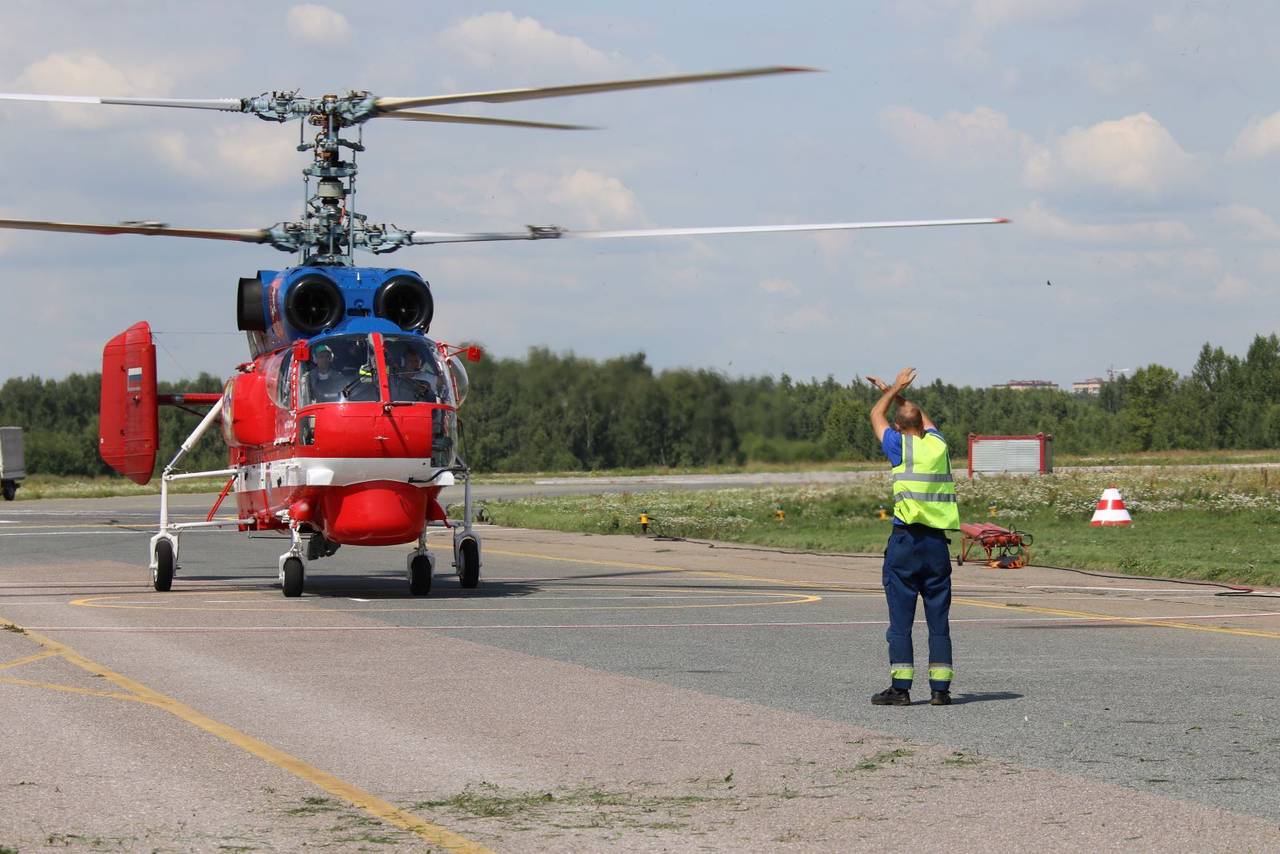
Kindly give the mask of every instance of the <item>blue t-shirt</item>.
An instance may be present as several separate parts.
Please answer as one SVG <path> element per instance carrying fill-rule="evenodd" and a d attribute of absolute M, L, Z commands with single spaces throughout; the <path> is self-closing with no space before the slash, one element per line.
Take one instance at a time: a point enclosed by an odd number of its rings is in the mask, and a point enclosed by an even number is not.
<path fill-rule="evenodd" d="M 902 452 L 902 434 L 890 426 L 885 432 L 882 439 L 882 450 L 888 459 L 891 466 L 895 467 L 901 465 L 903 461 Z M 939 431 L 933 428 L 929 428 L 924 432 L 933 434 L 946 441 Z M 894 526 L 906 526 L 904 522 L 895 515 L 893 522 Z"/>

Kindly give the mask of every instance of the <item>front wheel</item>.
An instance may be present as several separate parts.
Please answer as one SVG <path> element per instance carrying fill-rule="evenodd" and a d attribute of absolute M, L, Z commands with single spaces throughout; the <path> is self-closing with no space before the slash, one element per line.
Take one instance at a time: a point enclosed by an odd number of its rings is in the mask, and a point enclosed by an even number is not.
<path fill-rule="evenodd" d="M 430 558 L 426 554 L 414 556 L 410 564 L 410 591 L 412 595 L 419 596 L 428 595 L 431 589 L 432 581 L 432 567 Z"/>
<path fill-rule="evenodd" d="M 166 539 L 160 539 L 155 546 L 155 564 L 152 570 L 152 581 L 154 590 L 158 592 L 166 592 L 171 589 L 174 573 L 174 554 L 172 541 Z"/>
<path fill-rule="evenodd" d="M 0 483 L 0 489 L 2 489 L 3 497 L 5 501 L 11 501 L 15 500 L 18 483 L 13 480 L 5 480 Z"/>
<path fill-rule="evenodd" d="M 473 589 L 478 586 L 480 574 L 480 559 L 478 543 L 474 539 L 466 538 L 459 543 L 457 554 L 457 569 L 460 586 L 466 589 Z"/>
<path fill-rule="evenodd" d="M 282 586 L 283 596 L 293 598 L 302 595 L 304 584 L 304 567 L 302 561 L 296 557 L 289 557 L 284 564 L 284 576 Z"/>

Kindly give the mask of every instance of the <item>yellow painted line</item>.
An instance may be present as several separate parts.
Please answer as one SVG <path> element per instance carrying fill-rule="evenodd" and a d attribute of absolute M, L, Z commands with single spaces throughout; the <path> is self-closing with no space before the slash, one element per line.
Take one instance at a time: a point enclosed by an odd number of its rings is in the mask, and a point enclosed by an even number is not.
<path fill-rule="evenodd" d="M 1147 626 L 1183 629 L 1204 632 L 1273 639 L 1280 639 L 1280 632 L 1255 629 L 1238 628 L 1226 626 L 1210 626 L 1157 618 L 1130 617 L 1098 613 L 1047 608 L 1035 606 L 1014 605 L 962 598 L 955 598 L 953 602 L 977 607 L 1035 613 L 1076 618 L 1089 621 L 1116 622 Z"/>
<path fill-rule="evenodd" d="M 1208 626 L 1156 618 L 1127 617 L 1089 612 L 1004 604 L 966 598 L 954 598 L 952 602 L 982 608 L 1019 611 L 1069 617 L 1092 621 L 1123 622 L 1133 624 L 1259 638 L 1280 639 L 1280 632 L 1219 626 Z M 774 583 L 811 589 L 835 586 L 830 582 L 822 583 L 761 577 L 744 574 L 713 571 L 690 570 L 662 565 L 553 557 L 534 553 L 488 550 L 489 554 L 499 554 L 550 561 L 587 564 L 710 575 L 733 579 Z"/>
<path fill-rule="evenodd" d="M 124 698 L 152 705 L 297 777 L 318 787 L 392 825 L 415 834 L 430 844 L 458 854 L 493 854 L 490 849 L 438 825 L 433 824 L 262 741 L 211 718 L 191 707 L 84 657 L 68 646 L 28 629 L 25 635 L 43 647 L 89 673 L 106 679 L 129 693 Z M 61 690 L 71 690 L 69 686 L 34 684 Z M 108 696 L 116 696 L 105 692 L 98 692 Z"/>
<path fill-rule="evenodd" d="M 43 659 L 56 656 L 58 653 L 46 649 L 45 651 L 14 660 L 8 661 L 0 664 L 0 670 L 4 670 L 17 667 Z"/>
<path fill-rule="evenodd" d="M 146 702 L 135 695 L 119 692 L 103 691 L 73 686 L 7 677 L 0 677 L 0 684 L 7 684 L 92 696 L 144 703 Z"/>
<path fill-rule="evenodd" d="M 234 612 L 264 612 L 297 614 L 310 616 L 328 614 L 364 614 L 410 612 L 415 613 L 437 613 L 454 612 L 473 613 L 578 611 L 667 610 L 760 607 L 782 605 L 806 604 L 821 601 L 822 597 L 816 594 L 771 592 L 767 591 L 735 591 L 727 593 L 704 592 L 700 595 L 715 598 L 755 597 L 759 598 L 780 597 L 779 601 L 681 604 L 619 605 L 583 605 L 531 607 L 490 607 L 482 605 L 463 607 L 437 607 L 425 606 L 385 608 L 338 608 L 324 607 L 314 608 L 265 606 L 261 607 L 211 607 L 158 604 L 131 604 L 114 601 L 126 596 L 148 594 L 109 594 L 72 600 L 69 605 L 92 608 L 127 609 L 155 611 Z M 206 596 L 209 591 L 191 591 L 182 593 L 166 593 L 165 597 L 202 594 Z M 667 592 L 665 588 L 645 587 L 641 590 Z M 693 570 L 671 570 L 677 572 L 696 572 Z"/>
<path fill-rule="evenodd" d="M 549 561 L 645 570 L 692 574 L 710 577 L 717 577 L 732 580 L 747 580 L 774 583 L 784 585 L 810 588 L 840 586 L 829 583 L 822 584 L 755 576 L 712 570 L 698 570 L 664 565 L 592 559 L 582 559 L 555 557 L 534 553 L 487 549 L 484 553 L 529 558 Z"/>

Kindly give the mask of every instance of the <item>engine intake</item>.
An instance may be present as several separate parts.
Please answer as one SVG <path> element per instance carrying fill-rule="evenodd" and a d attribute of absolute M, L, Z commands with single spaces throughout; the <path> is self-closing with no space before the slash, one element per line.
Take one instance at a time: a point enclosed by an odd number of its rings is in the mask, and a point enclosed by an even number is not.
<path fill-rule="evenodd" d="M 374 299 L 374 314 L 390 321 L 407 331 L 416 330 L 428 331 L 434 312 L 434 302 L 427 283 L 419 279 L 402 275 L 389 278 L 377 290 Z"/>
<path fill-rule="evenodd" d="M 316 334 L 338 323 L 343 317 L 345 305 L 341 291 L 335 282 L 323 275 L 312 274 L 295 281 L 291 286 L 285 299 L 285 316 L 291 326 L 306 335 Z"/>

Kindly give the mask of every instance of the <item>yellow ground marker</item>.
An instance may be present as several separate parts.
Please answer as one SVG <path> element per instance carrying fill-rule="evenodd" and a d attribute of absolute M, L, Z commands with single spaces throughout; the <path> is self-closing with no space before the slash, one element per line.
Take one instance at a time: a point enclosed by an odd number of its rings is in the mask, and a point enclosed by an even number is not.
<path fill-rule="evenodd" d="M 412 833 L 433 845 L 457 854 L 494 854 L 491 850 L 442 827 L 431 823 L 266 743 L 207 716 L 193 708 L 86 658 L 64 644 L 30 630 L 25 630 L 25 635 L 52 655 L 58 656 L 92 675 L 104 678 L 129 693 L 121 694 L 3 678 L 0 682 L 56 689 L 141 702 L 163 710 L 305 781 L 310 783 L 392 825 Z M 18 627 L 15 623 L 0 617 L 0 624 Z"/>
<path fill-rule="evenodd" d="M 982 608 L 1016 611 L 1077 618 L 1083 620 L 1109 622 L 1122 622 L 1130 624 L 1280 640 L 1280 632 L 1224 626 L 1209 626 L 1156 618 L 1128 617 L 1089 612 L 997 603 L 960 597 L 952 602 Z M 565 562 L 714 576 L 730 579 L 771 583 L 808 589 L 837 587 L 838 584 L 763 577 L 731 572 L 694 570 L 661 565 L 602 560 L 563 558 L 525 552 L 501 551 L 491 549 L 486 553 L 529 558 L 548 561 Z"/>

